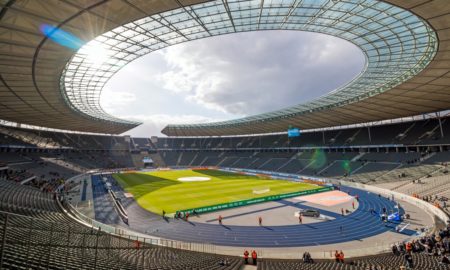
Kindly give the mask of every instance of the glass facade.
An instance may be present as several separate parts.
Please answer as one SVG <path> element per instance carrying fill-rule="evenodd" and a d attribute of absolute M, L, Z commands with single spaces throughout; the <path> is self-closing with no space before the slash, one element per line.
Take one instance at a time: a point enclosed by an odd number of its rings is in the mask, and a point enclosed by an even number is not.
<path fill-rule="evenodd" d="M 265 121 L 289 117 L 314 111 L 327 109 L 355 102 L 376 95 L 392 88 L 413 77 L 426 67 L 436 53 L 438 41 L 435 32 L 425 21 L 408 11 L 378 0 L 218 0 L 180 8 L 140 19 L 116 28 L 99 36 L 86 44 L 70 59 L 65 68 L 60 80 L 62 90 L 67 102 L 74 108 L 93 117 L 121 123 L 129 123 L 128 121 L 116 118 L 103 111 L 99 102 L 102 88 L 109 79 L 125 65 L 137 58 L 168 46 L 197 39 L 232 33 L 263 30 L 290 30 L 314 32 L 335 36 L 346 40 L 361 48 L 366 57 L 366 67 L 359 76 L 344 86 L 312 101 L 276 111 L 224 122 L 194 125 L 176 125 L 167 127 L 184 129 L 228 125 L 244 124 L 250 121 Z"/>

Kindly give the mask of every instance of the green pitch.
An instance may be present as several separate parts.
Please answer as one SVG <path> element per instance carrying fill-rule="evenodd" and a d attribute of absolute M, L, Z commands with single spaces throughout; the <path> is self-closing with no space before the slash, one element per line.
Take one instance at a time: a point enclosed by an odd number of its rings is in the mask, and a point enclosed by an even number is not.
<path fill-rule="evenodd" d="M 320 188 L 321 187 L 312 184 L 292 182 L 284 180 L 264 179 L 257 176 L 252 176 L 214 170 L 175 170 L 171 171 L 163 171 L 116 174 L 113 176 L 126 192 L 131 193 L 140 206 L 149 211 L 156 213 L 161 214 L 163 209 L 166 213 L 174 213 L 178 210 L 182 210 L 219 204 L 268 196 Z M 201 178 L 206 179 L 211 179 L 206 181 L 197 181 Z M 188 178 L 183 182 L 178 179 Z"/>

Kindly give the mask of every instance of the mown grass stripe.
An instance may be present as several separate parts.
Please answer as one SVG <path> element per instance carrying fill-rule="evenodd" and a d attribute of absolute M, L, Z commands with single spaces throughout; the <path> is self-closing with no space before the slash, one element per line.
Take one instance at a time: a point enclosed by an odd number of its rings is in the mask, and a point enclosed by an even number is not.
<path fill-rule="evenodd" d="M 242 200 L 246 200 L 318 188 L 320 187 L 311 184 L 294 182 L 285 180 L 261 179 L 255 176 L 250 176 L 214 170 L 201 171 L 183 170 L 177 171 L 160 171 L 145 173 L 137 173 L 115 174 L 114 177 L 123 188 L 128 192 L 132 193 L 139 205 L 148 210 L 160 214 L 163 208 L 168 213 L 172 213 L 178 210 L 196 208 L 216 204 L 227 203 Z M 183 182 L 176 180 L 181 177 L 196 177 L 194 176 L 210 177 L 212 180 L 200 182 Z M 254 194 L 253 189 L 270 188 L 269 192 L 258 194 Z"/>

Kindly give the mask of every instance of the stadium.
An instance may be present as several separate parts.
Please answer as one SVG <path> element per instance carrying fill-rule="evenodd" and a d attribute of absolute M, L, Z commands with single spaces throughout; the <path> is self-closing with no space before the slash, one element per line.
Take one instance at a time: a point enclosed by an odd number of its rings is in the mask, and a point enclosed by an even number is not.
<path fill-rule="evenodd" d="M 347 269 L 351 270 L 450 269 L 450 222 L 448 205 L 450 182 L 450 12 L 450 0 L 75 0 L 3 0 L 0 5 L 1 51 L 0 60 L 0 269 L 193 269 L 262 270 L 293 269 L 306 270 Z M 335 37 L 355 45 L 364 54 L 365 64 L 361 73 L 343 86 L 304 103 L 258 114 L 223 121 L 193 124 L 169 124 L 162 129 L 163 136 L 136 137 L 125 134 L 143 123 L 117 117 L 105 111 L 100 102 L 103 88 L 119 71 L 139 58 L 170 46 L 218 36 L 266 30 L 311 32 Z"/>

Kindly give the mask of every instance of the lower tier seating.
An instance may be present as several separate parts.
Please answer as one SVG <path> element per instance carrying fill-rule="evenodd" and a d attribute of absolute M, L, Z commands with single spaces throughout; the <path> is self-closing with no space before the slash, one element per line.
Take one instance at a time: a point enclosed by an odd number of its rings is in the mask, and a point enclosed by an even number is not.
<path fill-rule="evenodd" d="M 5 235 L 5 240 L 2 246 L 3 258 L 1 262 L 0 269 L 159 269 L 187 269 L 236 270 L 241 267 L 242 262 L 241 258 L 181 250 L 150 244 L 142 239 L 129 239 L 112 235 L 81 224 L 62 212 L 52 194 L 44 193 L 33 187 L 20 185 L 11 181 L 0 180 L 0 236 Z"/>

